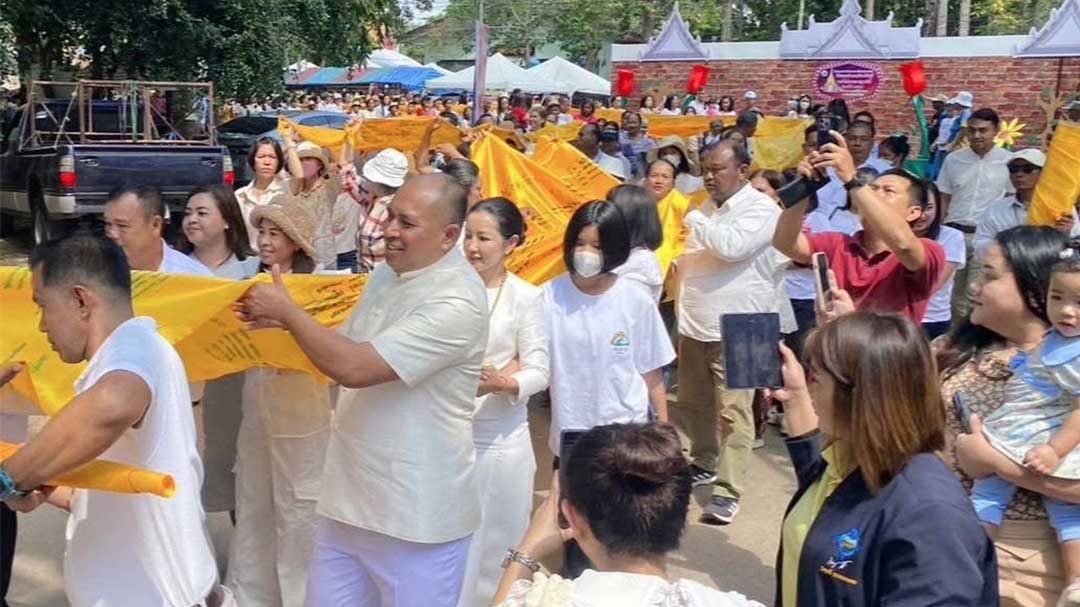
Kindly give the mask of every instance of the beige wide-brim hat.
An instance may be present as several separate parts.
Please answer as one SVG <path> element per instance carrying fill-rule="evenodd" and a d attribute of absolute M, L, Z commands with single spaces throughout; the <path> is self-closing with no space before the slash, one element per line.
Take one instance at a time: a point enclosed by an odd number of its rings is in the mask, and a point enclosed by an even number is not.
<path fill-rule="evenodd" d="M 274 197 L 268 204 L 256 206 L 251 215 L 251 224 L 257 227 L 260 221 L 264 219 L 271 221 L 280 229 L 311 258 L 315 258 L 315 249 L 313 243 L 315 232 L 315 218 L 313 212 L 300 199 L 289 194 L 284 194 Z"/>
<path fill-rule="evenodd" d="M 661 150 L 668 147 L 673 147 L 678 149 L 686 161 L 690 172 L 694 172 L 695 164 L 691 158 L 685 140 L 682 138 L 674 135 L 670 135 L 664 137 L 657 141 L 657 145 L 646 152 L 646 160 L 649 165 L 658 158 Z"/>
<path fill-rule="evenodd" d="M 309 141 L 301 141 L 296 147 L 298 157 L 302 160 L 305 158 L 314 158 L 320 160 L 326 168 L 327 165 L 327 161 L 325 153 L 321 147 L 314 143 Z"/>

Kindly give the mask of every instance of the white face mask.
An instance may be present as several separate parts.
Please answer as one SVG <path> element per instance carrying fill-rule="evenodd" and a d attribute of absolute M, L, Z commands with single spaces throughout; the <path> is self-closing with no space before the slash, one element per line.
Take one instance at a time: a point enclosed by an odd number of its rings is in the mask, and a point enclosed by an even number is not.
<path fill-rule="evenodd" d="M 797 100 L 793 99 L 792 99 L 788 101 L 788 104 L 789 108 L 794 109 L 797 107 Z"/>
<path fill-rule="evenodd" d="M 590 278 L 600 274 L 603 264 L 602 256 L 596 253 L 589 251 L 578 251 L 574 253 L 573 259 L 574 271 L 580 276 L 584 278 Z"/>
<path fill-rule="evenodd" d="M 808 109 L 811 105 L 809 101 L 802 101 L 800 102 L 799 103 L 799 107 L 803 109 Z"/>
<path fill-rule="evenodd" d="M 680 165 L 682 160 L 682 156 L 677 153 L 672 153 L 661 156 L 662 159 L 668 162 L 677 169 Z"/>

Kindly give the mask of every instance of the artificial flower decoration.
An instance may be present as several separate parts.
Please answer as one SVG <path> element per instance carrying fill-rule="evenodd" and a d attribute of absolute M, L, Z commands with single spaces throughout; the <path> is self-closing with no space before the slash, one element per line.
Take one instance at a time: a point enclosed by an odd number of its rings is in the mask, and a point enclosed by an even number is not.
<path fill-rule="evenodd" d="M 1010 121 L 1003 121 L 999 131 L 995 138 L 995 143 L 997 147 L 1002 147 L 1011 151 L 1019 141 L 1023 134 L 1023 130 L 1027 124 L 1021 124 L 1016 117 Z"/>
<path fill-rule="evenodd" d="M 616 80 L 615 91 L 617 96 L 623 97 L 627 97 L 632 94 L 635 84 L 635 79 L 633 71 L 622 69 L 618 69 L 616 72 Z"/>
<path fill-rule="evenodd" d="M 920 60 L 900 65 L 899 69 L 902 75 L 903 87 L 905 91 L 909 96 L 913 97 L 918 95 L 925 91 L 927 87 L 927 83 L 924 66 Z"/>

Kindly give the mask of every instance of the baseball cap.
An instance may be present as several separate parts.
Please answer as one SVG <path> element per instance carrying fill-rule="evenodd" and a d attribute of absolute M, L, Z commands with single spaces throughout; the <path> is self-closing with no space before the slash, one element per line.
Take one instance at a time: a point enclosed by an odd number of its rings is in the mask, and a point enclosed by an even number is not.
<path fill-rule="evenodd" d="M 609 124 L 601 128 L 599 136 L 600 141 L 618 141 L 620 131 L 617 125 Z"/>
<path fill-rule="evenodd" d="M 1015 152 L 1010 159 L 1008 163 L 1012 163 L 1013 161 L 1022 160 L 1041 168 L 1045 166 L 1046 156 L 1041 150 L 1034 148 L 1027 148 Z"/>
<path fill-rule="evenodd" d="M 755 91 L 749 90 L 747 91 L 746 91 L 744 95 L 744 99 L 751 100 L 756 100 L 758 99 L 758 95 Z"/>

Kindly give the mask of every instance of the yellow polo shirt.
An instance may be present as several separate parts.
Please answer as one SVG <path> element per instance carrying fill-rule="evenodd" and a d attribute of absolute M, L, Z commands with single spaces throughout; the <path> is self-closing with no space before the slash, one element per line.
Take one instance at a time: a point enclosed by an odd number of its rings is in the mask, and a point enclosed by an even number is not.
<path fill-rule="evenodd" d="M 834 442 L 822 451 L 822 457 L 828 464 L 822 476 L 803 493 L 784 521 L 782 531 L 782 607 L 796 607 L 800 558 L 806 537 L 824 502 L 856 467 L 856 463 L 851 453 L 850 446 L 845 443 Z"/>

